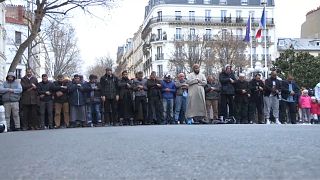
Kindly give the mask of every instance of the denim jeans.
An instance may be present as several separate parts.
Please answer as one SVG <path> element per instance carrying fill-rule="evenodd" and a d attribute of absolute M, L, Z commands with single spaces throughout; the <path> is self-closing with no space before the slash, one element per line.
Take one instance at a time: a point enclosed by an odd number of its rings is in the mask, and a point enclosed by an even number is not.
<path fill-rule="evenodd" d="M 186 107 L 187 101 L 187 97 L 181 96 L 176 96 L 175 103 L 175 120 L 176 122 L 180 120 L 184 122 L 185 122 L 185 117 Z"/>
<path fill-rule="evenodd" d="M 163 110 L 164 114 L 163 112 L 164 118 L 164 124 L 170 123 L 174 121 L 172 121 L 173 119 L 173 99 L 163 99 L 163 106 L 164 112 Z"/>
<path fill-rule="evenodd" d="M 93 121 L 93 115 L 95 115 L 95 119 L 96 121 L 94 122 L 99 123 L 103 122 L 102 121 L 101 116 L 101 103 L 99 102 L 94 102 L 92 103 L 88 103 L 86 107 L 87 107 L 87 123 L 90 124 L 88 123 L 93 123 L 94 119 Z"/>

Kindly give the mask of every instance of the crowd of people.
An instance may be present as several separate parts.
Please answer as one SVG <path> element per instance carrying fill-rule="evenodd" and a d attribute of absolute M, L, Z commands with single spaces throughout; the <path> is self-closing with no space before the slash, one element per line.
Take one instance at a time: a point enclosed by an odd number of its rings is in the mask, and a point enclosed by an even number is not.
<path fill-rule="evenodd" d="M 289 74 L 286 80 L 279 80 L 276 71 L 272 71 L 270 77 L 263 81 L 260 74 L 255 74 L 252 80 L 247 81 L 245 74 L 240 73 L 237 78 L 230 65 L 226 65 L 217 78 L 211 75 L 205 77 L 200 71 L 200 65 L 195 64 L 192 72 L 185 77 L 184 73 L 178 73 L 175 80 L 169 73 L 161 79 L 157 79 L 156 72 L 152 72 L 149 78 L 145 78 L 143 72 L 137 72 L 135 78 L 129 80 L 127 71 L 123 71 L 121 77 L 116 77 L 112 72 L 112 68 L 106 68 L 106 74 L 100 78 L 93 74 L 89 75 L 89 80 L 85 81 L 81 75 L 75 74 L 71 80 L 60 74 L 54 82 L 49 81 L 47 75 L 43 73 L 41 83 L 33 75 L 31 69 L 27 69 L 26 74 L 20 81 L 16 80 L 15 73 L 9 72 L 4 83 L 0 87 L 0 92 L 5 110 L 5 118 L 7 131 L 49 129 L 65 127 L 83 127 L 129 125 L 170 124 L 188 124 L 199 123 L 203 124 L 216 123 L 237 123 L 241 124 L 254 123 L 258 124 L 317 123 L 320 115 L 320 83 L 315 87 L 315 91 L 312 95 L 307 89 L 299 87 L 295 82 L 293 77 Z"/>

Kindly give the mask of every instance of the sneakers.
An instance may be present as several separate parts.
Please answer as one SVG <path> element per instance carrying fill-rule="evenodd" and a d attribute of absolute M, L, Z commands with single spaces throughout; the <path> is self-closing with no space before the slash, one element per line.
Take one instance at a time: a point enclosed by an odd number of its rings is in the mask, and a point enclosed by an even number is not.
<path fill-rule="evenodd" d="M 270 120 L 268 119 L 266 119 L 266 124 L 270 124 Z"/>
<path fill-rule="evenodd" d="M 280 119 L 276 119 L 276 123 L 275 121 L 276 124 L 280 124 L 282 123 L 278 120 Z"/>

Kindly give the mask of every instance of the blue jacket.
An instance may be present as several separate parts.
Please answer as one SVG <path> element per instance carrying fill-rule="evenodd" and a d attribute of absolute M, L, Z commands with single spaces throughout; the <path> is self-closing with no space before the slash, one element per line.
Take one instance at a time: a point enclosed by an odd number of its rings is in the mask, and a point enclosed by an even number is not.
<path fill-rule="evenodd" d="M 16 80 L 11 83 L 10 83 L 7 81 L 4 82 L 2 86 L 0 86 L 0 93 L 3 94 L 2 97 L 2 101 L 5 102 L 19 102 L 21 95 L 22 91 L 22 87 L 20 83 L 20 82 L 16 81 Z M 9 89 L 13 89 L 14 92 L 9 92 Z"/>
<path fill-rule="evenodd" d="M 169 82 L 167 82 L 163 80 L 161 81 L 162 89 L 162 98 L 165 99 L 173 99 L 176 91 L 176 87 L 174 82 L 172 80 Z M 168 88 L 169 89 L 171 90 L 168 92 L 164 90 Z"/>

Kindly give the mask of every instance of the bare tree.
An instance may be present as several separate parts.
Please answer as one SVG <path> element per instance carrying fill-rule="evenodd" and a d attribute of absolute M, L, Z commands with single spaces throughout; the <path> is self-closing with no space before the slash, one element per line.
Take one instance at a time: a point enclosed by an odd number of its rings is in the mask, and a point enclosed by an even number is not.
<path fill-rule="evenodd" d="M 189 35 L 188 39 L 184 40 L 176 40 L 174 43 L 174 51 L 172 56 L 169 61 L 169 65 L 171 70 L 175 70 L 174 69 L 178 72 L 187 72 L 187 73 L 191 72 L 193 64 L 198 64 L 201 66 L 208 58 L 206 55 L 207 49 L 211 47 L 213 42 L 209 39 L 204 38 L 200 38 L 200 36 L 194 35 Z"/>
<path fill-rule="evenodd" d="M 222 31 L 215 35 L 213 46 L 212 45 L 213 55 L 212 60 L 213 60 L 212 64 L 220 65 L 220 67 L 224 67 L 227 64 L 229 64 L 240 68 L 245 66 L 246 65 L 250 62 L 246 59 L 245 50 L 247 46 L 245 42 L 244 43 L 242 38 L 232 34 L 232 32 L 224 31 Z"/>
<path fill-rule="evenodd" d="M 55 78 L 60 74 L 70 76 L 75 73 L 79 71 L 79 69 L 81 62 L 80 56 L 80 52 L 77 46 L 77 41 L 75 37 L 75 30 L 70 24 L 66 23 L 62 24 L 52 20 L 50 25 L 45 31 L 47 37 L 48 45 L 46 42 L 46 46 L 44 46 L 46 57 L 46 65 L 45 67 L 46 73 L 51 74 Z"/>
<path fill-rule="evenodd" d="M 90 74 L 94 74 L 98 76 L 99 77 L 103 76 L 106 72 L 106 68 L 112 68 L 114 63 L 114 61 L 109 57 L 99 57 L 101 58 L 97 58 L 96 63 L 96 64 L 88 68 L 87 74 L 90 75 Z"/>
<path fill-rule="evenodd" d="M 30 27 L 30 33 L 27 39 L 20 45 L 18 50 L 13 60 L 9 69 L 9 72 L 12 71 L 14 72 L 25 50 L 30 46 L 37 36 L 40 30 L 40 27 L 43 21 L 44 17 L 48 17 L 54 19 L 56 14 L 65 15 L 71 11 L 77 9 L 81 9 L 85 12 L 92 14 L 88 8 L 95 6 L 100 6 L 108 8 L 114 7 L 117 1 L 113 0 L 36 0 L 34 4 L 36 8 L 35 8 L 34 12 L 28 12 L 25 16 L 29 23 Z M 31 1 L 32 4 L 34 1 Z M 4 2 L 2 0 L 0 2 Z"/>

